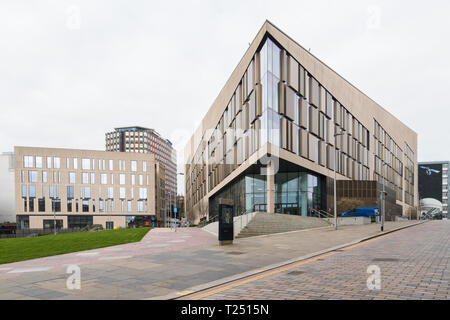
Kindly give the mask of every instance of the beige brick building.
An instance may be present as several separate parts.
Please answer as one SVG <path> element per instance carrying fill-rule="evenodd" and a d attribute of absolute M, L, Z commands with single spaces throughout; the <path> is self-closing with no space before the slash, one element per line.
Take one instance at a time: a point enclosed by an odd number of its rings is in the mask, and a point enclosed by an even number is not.
<path fill-rule="evenodd" d="M 155 160 L 154 155 L 134 153 L 117 153 L 101 151 L 28 147 L 14 147 L 15 164 L 15 203 L 18 228 L 53 228 L 53 212 L 55 211 L 58 228 L 73 228 L 100 223 L 105 228 L 138 226 L 162 223 L 164 218 L 164 196 L 165 174 L 164 166 Z"/>
<path fill-rule="evenodd" d="M 266 21 L 247 50 L 185 148 L 185 168 L 186 216 L 193 222 L 217 215 L 219 199 L 224 198 L 234 201 L 234 215 L 255 211 L 262 211 L 306 215 L 313 209 L 331 211 L 333 207 L 333 175 L 336 166 L 338 180 L 374 180 L 385 183 L 393 192 L 394 200 L 406 217 L 418 205 L 417 163 L 417 134 L 412 130 L 272 24 Z"/>

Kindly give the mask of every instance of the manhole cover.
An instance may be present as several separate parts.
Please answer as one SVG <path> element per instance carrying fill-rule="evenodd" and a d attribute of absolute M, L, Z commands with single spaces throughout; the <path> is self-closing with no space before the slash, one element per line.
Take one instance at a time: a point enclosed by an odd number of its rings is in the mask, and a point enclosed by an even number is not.
<path fill-rule="evenodd" d="M 233 251 L 231 252 L 227 252 L 227 254 L 234 255 L 240 255 L 244 253 L 242 252 Z"/>
<path fill-rule="evenodd" d="M 389 262 L 396 262 L 400 260 L 397 258 L 376 258 L 371 261 Z"/>
<path fill-rule="evenodd" d="M 292 271 L 287 274 L 289 275 L 299 275 L 304 273 L 304 271 Z"/>

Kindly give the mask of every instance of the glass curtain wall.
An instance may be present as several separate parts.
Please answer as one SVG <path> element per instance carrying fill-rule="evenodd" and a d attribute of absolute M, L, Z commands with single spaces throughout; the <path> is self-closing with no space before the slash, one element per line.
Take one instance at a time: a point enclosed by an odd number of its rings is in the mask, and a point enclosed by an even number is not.
<path fill-rule="evenodd" d="M 209 207 L 209 221 L 218 215 L 219 199 L 225 199 L 232 200 L 234 208 L 234 216 L 236 216 L 251 212 L 258 211 L 266 212 L 266 178 L 267 177 L 255 174 L 249 174 L 239 178 L 234 182 L 230 184 L 225 188 L 210 198 Z"/>
<path fill-rule="evenodd" d="M 323 210 L 323 193 L 324 183 L 322 177 L 306 172 L 283 172 L 275 175 L 275 213 L 279 213 L 306 216 L 311 213 L 312 209 Z M 233 201 L 234 209 L 234 216 L 257 211 L 263 212 L 267 212 L 267 193 L 266 176 L 254 174 L 248 174 L 238 179 L 223 190 L 219 192 L 210 199 L 209 208 L 209 219 L 211 220 L 218 215 L 219 199 L 227 199 Z"/>
<path fill-rule="evenodd" d="M 310 213 L 312 209 L 322 209 L 322 192 L 323 186 L 322 179 L 315 175 L 305 172 L 289 172 L 285 173 L 278 173 L 275 177 L 275 213 L 281 213 L 306 216 Z"/>
<path fill-rule="evenodd" d="M 266 141 L 278 146 L 280 145 L 280 123 L 281 117 L 278 112 L 279 106 L 278 86 L 281 78 L 280 63 L 280 48 L 268 37 L 260 52 L 260 68 L 262 91 L 262 105 L 261 128 L 264 133 L 262 133 L 262 146 Z"/>

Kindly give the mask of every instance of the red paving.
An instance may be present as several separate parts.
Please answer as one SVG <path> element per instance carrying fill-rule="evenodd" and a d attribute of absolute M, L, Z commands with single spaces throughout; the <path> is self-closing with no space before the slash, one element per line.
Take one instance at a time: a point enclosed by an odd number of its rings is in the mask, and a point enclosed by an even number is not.
<path fill-rule="evenodd" d="M 164 252 L 171 252 L 196 247 L 213 245 L 217 243 L 216 237 L 198 228 L 179 228 L 174 231 L 174 229 L 162 228 L 156 228 L 147 233 L 140 242 L 126 244 L 60 255 L 6 264 L 0 264 L 0 279 L 3 279 L 16 277 L 24 273 L 24 269 L 48 268 L 42 271 L 51 270 L 55 270 L 59 268 L 64 268 L 68 265 L 74 264 L 78 265 L 103 263 L 114 260 L 156 254 Z"/>

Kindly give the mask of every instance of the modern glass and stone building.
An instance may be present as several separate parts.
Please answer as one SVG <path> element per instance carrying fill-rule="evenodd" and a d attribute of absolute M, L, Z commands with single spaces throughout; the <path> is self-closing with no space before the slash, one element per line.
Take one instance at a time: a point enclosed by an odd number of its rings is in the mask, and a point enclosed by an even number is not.
<path fill-rule="evenodd" d="M 97 224 L 101 224 L 104 228 L 142 226 L 149 225 L 153 222 L 162 224 L 165 216 L 164 190 L 165 180 L 164 166 L 154 159 L 154 155 L 131 153 L 115 153 L 102 151 L 25 147 L 14 147 L 15 189 L 15 206 L 18 228 L 24 229 L 31 228 L 53 228 L 53 215 L 55 211 L 57 228 L 74 228 Z"/>
<path fill-rule="evenodd" d="M 417 170 L 417 134 L 268 21 L 266 21 L 198 127 L 185 148 L 185 188 L 186 216 L 194 223 L 217 215 L 219 198 L 224 198 L 234 201 L 234 215 L 255 211 L 307 215 L 312 209 L 333 211 L 333 181 L 335 162 L 338 180 L 372 180 L 382 182 L 395 192 L 393 196 L 403 215 L 407 216 L 418 205 Z"/>
<path fill-rule="evenodd" d="M 156 161 L 159 161 L 164 164 L 166 171 L 166 187 L 167 205 L 176 206 L 177 184 L 177 163 L 176 152 L 173 148 L 171 141 L 162 137 L 159 133 L 152 129 L 135 126 L 133 127 L 129 127 L 115 128 L 114 131 L 105 134 L 106 144 L 106 151 L 143 153 L 148 154 L 154 154 Z"/>

